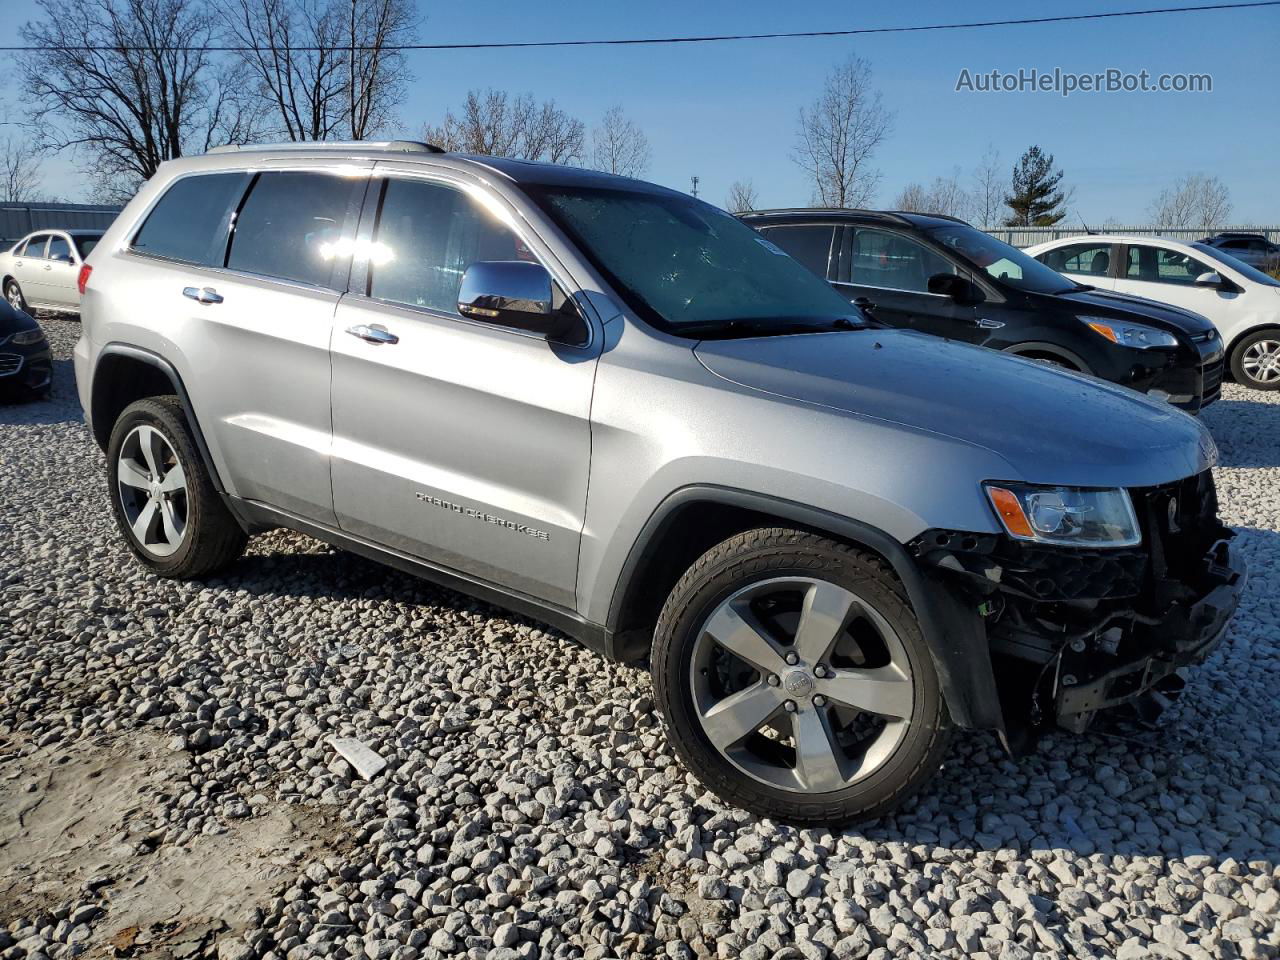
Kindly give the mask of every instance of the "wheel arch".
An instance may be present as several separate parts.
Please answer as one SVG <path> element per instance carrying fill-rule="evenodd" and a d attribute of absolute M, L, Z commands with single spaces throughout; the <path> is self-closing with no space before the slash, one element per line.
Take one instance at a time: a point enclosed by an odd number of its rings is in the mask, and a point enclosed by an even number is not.
<path fill-rule="evenodd" d="M 1280 323 L 1264 322 L 1246 328 L 1235 334 L 1225 350 L 1226 361 L 1230 362 L 1235 351 L 1242 341 L 1251 335 L 1268 330 L 1280 333 Z"/>
<path fill-rule="evenodd" d="M 95 363 L 90 402 L 90 422 L 95 440 L 105 452 L 115 423 L 122 411 L 133 402 L 149 397 L 170 394 L 177 395 L 189 425 L 201 458 L 215 488 L 220 495 L 226 493 L 213 460 L 191 403 L 189 395 L 175 367 L 166 359 L 153 351 L 127 344 L 112 342 L 102 348 Z"/>
<path fill-rule="evenodd" d="M 1035 355 L 1048 355 L 1070 363 L 1079 372 L 1092 375 L 1091 366 L 1078 354 L 1073 351 L 1058 344 L 1042 341 L 1027 341 L 1018 343 L 1006 347 L 1001 351 L 1017 356 L 1029 357 Z"/>
<path fill-rule="evenodd" d="M 694 485 L 672 492 L 653 513 L 628 553 L 611 598 L 607 626 L 616 655 L 629 660 L 646 656 L 659 610 L 677 580 L 699 555 L 730 536 L 760 526 L 788 526 L 839 540 L 879 555 L 893 570 L 903 586 L 933 658 L 952 719 L 961 727 L 1003 730 L 1003 721 L 985 629 L 976 611 L 968 608 L 953 588 L 922 571 L 899 541 L 874 525 L 797 502 L 726 487 Z"/>

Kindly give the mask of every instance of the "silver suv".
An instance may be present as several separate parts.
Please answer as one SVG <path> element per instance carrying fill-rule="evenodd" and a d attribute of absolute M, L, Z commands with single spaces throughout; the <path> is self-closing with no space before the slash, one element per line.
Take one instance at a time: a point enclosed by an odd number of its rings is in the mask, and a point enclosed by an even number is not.
<path fill-rule="evenodd" d="M 723 798 L 762 815 L 815 824 L 886 812 L 919 787 L 942 762 L 953 727 L 993 730 L 1016 753 L 1053 725 L 1081 731 L 1101 709 L 1175 691 L 1177 668 L 1202 660 L 1221 638 L 1246 578 L 1215 511 L 1213 439 L 1195 419 L 1132 392 L 1024 360 L 903 330 L 877 329 L 839 294 L 746 225 L 705 203 L 662 187 L 578 169 L 444 153 L 426 144 L 398 142 L 227 148 L 169 163 L 137 194 L 89 258 L 75 361 L 82 407 L 106 458 L 111 501 L 125 539 L 140 562 L 163 577 L 203 577 L 234 562 L 251 533 L 286 526 L 548 622 L 608 657 L 650 661 L 657 703 L 673 746 L 697 777 Z"/>

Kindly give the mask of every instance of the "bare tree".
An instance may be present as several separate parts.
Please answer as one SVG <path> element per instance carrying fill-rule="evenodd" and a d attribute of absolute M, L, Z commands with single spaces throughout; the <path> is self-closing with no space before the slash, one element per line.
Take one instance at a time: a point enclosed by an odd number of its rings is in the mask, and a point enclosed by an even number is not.
<path fill-rule="evenodd" d="M 278 123 L 281 133 L 291 141 L 325 140 L 338 131 L 346 115 L 348 75 L 345 52 L 339 47 L 344 27 L 335 5 L 327 0 L 217 0 L 227 44 L 244 48 L 237 52 L 247 72 L 256 80 L 262 97 L 270 106 L 273 125 Z"/>
<path fill-rule="evenodd" d="M 735 214 L 751 211 L 756 208 L 758 198 L 756 188 L 751 180 L 735 181 L 731 184 L 726 202 L 726 209 Z"/>
<path fill-rule="evenodd" d="M 1228 188 L 1218 177 L 1198 173 L 1188 175 L 1175 182 L 1172 186 L 1161 191 L 1150 207 L 1149 215 L 1156 227 L 1193 228 L 1207 232 L 1225 225 L 1232 207 Z"/>
<path fill-rule="evenodd" d="M 347 6 L 348 111 L 347 116 L 351 139 L 361 140 L 386 127 L 392 121 L 395 108 L 402 102 L 405 89 L 411 78 L 404 55 L 397 47 L 412 42 L 417 33 L 418 21 L 412 0 L 335 0 Z"/>
<path fill-rule="evenodd" d="M 896 197 L 895 206 L 899 210 L 967 219 L 974 201 L 960 183 L 958 170 L 949 177 L 936 177 L 927 188 L 916 182 L 911 183 Z"/>
<path fill-rule="evenodd" d="M 585 128 L 581 121 L 568 115 L 550 100 L 537 104 L 531 94 L 513 97 L 505 91 L 490 89 L 486 91 L 470 90 L 459 114 L 448 111 L 441 126 L 424 128 L 424 138 L 451 151 L 563 163 L 573 163 L 582 160 L 585 152 Z"/>
<path fill-rule="evenodd" d="M 39 150 L 29 138 L 8 136 L 0 144 L 0 201 L 10 202 L 37 200 L 42 181 Z"/>
<path fill-rule="evenodd" d="M 846 207 L 863 205 L 871 201 L 881 175 L 870 165 L 876 150 L 891 130 L 893 116 L 883 107 L 880 93 L 872 87 L 870 64 L 852 56 L 828 76 L 821 94 L 809 108 L 800 110 L 798 140 L 792 157 L 812 178 L 814 200 L 825 206 Z"/>
<path fill-rule="evenodd" d="M 651 158 L 651 152 L 646 135 L 635 123 L 626 117 L 620 106 L 615 106 L 606 112 L 600 125 L 593 130 L 592 137 L 593 146 L 592 155 L 593 164 L 598 170 L 629 177 L 639 177 L 646 170 Z"/>
<path fill-rule="evenodd" d="M 17 71 L 32 105 L 29 120 L 43 132 L 43 147 L 77 149 L 104 200 L 129 197 L 139 182 L 153 175 L 160 163 L 190 151 L 201 152 L 218 142 L 244 142 L 252 138 L 260 107 L 243 97 L 244 78 L 235 74 L 232 66 L 216 62 L 207 48 L 216 45 L 215 22 L 200 0 L 38 0 L 42 16 L 22 27 L 21 34 L 31 50 L 20 56 Z"/>
<path fill-rule="evenodd" d="M 1010 187 L 1001 165 L 999 151 L 991 144 L 990 143 L 972 174 L 973 184 L 971 192 L 973 218 L 982 229 L 989 229 L 999 225 L 1005 210 L 1005 199 Z"/>

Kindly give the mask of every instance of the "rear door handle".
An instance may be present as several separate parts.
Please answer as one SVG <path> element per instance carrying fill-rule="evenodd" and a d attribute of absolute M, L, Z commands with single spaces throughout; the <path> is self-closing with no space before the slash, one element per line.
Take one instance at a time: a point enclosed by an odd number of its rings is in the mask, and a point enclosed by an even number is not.
<path fill-rule="evenodd" d="M 52 266 L 51 264 L 49 265 L 45 265 L 44 268 L 47 271 L 52 270 Z"/>
<path fill-rule="evenodd" d="M 208 287 L 201 288 L 191 287 L 185 287 L 183 290 L 183 295 L 188 298 L 203 304 L 218 304 L 223 302 L 224 298 L 212 288 Z"/>
<path fill-rule="evenodd" d="M 360 324 L 347 329 L 346 333 L 373 344 L 396 344 L 399 340 L 398 336 L 379 325 L 370 325 Z"/>

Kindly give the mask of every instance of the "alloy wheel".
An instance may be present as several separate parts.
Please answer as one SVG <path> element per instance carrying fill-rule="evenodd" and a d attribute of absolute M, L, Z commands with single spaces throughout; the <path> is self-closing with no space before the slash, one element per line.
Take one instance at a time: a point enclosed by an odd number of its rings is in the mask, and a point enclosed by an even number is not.
<path fill-rule="evenodd" d="M 187 483 L 184 471 L 171 443 L 158 429 L 142 423 L 129 432 L 120 448 L 117 464 L 118 493 L 127 523 L 140 546 L 155 557 L 168 557 L 178 550 L 186 537 L 189 503 Z"/>
<path fill-rule="evenodd" d="M 808 794 L 841 790 L 873 773 L 887 761 L 906 734 L 914 703 L 914 684 L 905 645 L 890 623 L 864 598 L 831 582 L 809 577 L 793 576 L 750 583 L 721 602 L 702 625 L 692 653 L 690 681 L 697 717 L 709 741 L 730 763 L 752 778 L 779 789 Z"/>
<path fill-rule="evenodd" d="M 11 282 L 6 289 L 6 297 L 9 304 L 16 310 L 22 310 L 23 304 L 23 300 L 20 289 L 16 284 Z"/>
<path fill-rule="evenodd" d="M 1280 380 L 1280 341 L 1265 339 L 1250 344 L 1243 354 L 1240 363 L 1247 376 L 1259 383 L 1273 384 Z"/>

